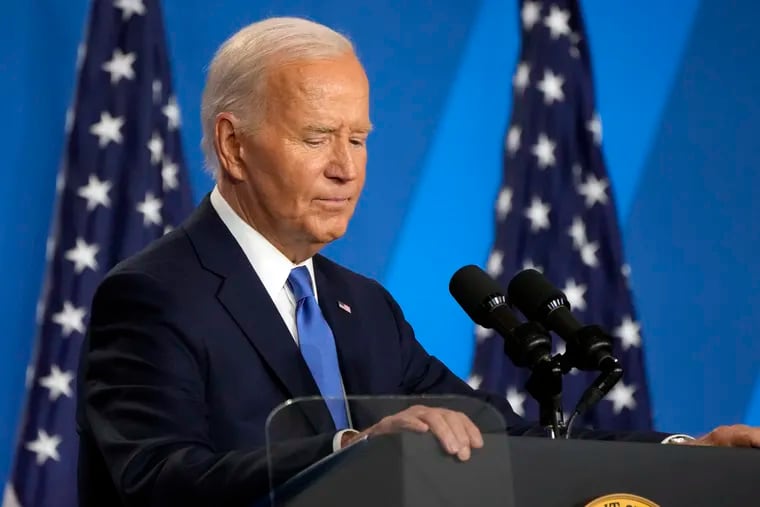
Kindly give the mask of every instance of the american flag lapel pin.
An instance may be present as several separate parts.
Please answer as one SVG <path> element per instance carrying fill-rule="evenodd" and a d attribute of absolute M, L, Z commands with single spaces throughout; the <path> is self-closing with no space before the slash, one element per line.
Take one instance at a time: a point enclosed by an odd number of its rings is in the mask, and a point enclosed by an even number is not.
<path fill-rule="evenodd" d="M 351 314 L 352 311 L 350 306 L 347 304 L 341 301 L 337 301 L 339 302 L 337 303 L 339 308 L 348 313 Z"/>

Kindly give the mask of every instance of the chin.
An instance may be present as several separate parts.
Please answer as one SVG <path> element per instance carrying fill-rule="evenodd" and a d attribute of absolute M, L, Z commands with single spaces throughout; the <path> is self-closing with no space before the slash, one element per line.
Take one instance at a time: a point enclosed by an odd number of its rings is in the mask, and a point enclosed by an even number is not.
<path fill-rule="evenodd" d="M 344 236 L 347 230 L 347 223 L 340 225 L 337 224 L 331 227 L 326 227 L 319 229 L 321 230 L 314 231 L 314 237 L 316 241 L 323 244 L 327 244 L 336 240 Z"/>
<path fill-rule="evenodd" d="M 308 221 L 303 222 L 303 230 L 312 242 L 325 245 L 343 237 L 347 231 L 351 216 L 346 216 L 346 213 L 339 214 L 333 214 L 325 216 L 324 214 L 311 216 Z"/>

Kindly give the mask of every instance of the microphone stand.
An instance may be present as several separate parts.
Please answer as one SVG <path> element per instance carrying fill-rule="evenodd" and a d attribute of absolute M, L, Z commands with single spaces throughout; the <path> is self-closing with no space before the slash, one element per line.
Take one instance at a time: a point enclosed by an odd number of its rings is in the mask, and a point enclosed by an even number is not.
<path fill-rule="evenodd" d="M 526 384 L 526 390 L 539 404 L 539 423 L 547 430 L 549 438 L 555 439 L 564 437 L 565 433 L 564 415 L 562 405 L 562 369 L 559 355 L 541 362 L 533 368 L 530 376 Z"/>
<path fill-rule="evenodd" d="M 575 333 L 576 339 L 569 343 L 566 351 L 563 366 L 567 368 L 563 373 L 568 373 L 573 366 L 586 371 L 599 371 L 600 373 L 590 386 L 584 391 L 573 412 L 568 422 L 565 438 L 569 439 L 574 422 L 588 410 L 602 399 L 623 376 L 623 370 L 619 362 L 612 354 L 612 338 L 595 325 L 585 326 Z"/>
<path fill-rule="evenodd" d="M 551 439 L 562 438 L 565 433 L 564 416 L 562 406 L 562 378 L 564 365 L 562 356 L 551 356 L 551 339 L 549 333 L 538 323 L 529 321 L 518 326 L 511 331 L 511 338 L 504 341 L 504 351 L 516 366 L 529 368 L 532 372 L 526 384 L 526 391 L 539 403 L 540 415 L 540 424 L 547 429 L 548 435 Z"/>

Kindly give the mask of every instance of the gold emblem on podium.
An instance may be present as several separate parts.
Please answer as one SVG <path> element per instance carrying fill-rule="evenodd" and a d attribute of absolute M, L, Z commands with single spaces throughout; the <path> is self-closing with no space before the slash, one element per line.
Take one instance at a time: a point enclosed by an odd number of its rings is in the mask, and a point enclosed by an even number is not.
<path fill-rule="evenodd" d="M 622 494 L 612 494 L 603 496 L 593 500 L 584 507 L 660 507 L 659 505 L 647 499 L 634 495 L 620 493 Z"/>

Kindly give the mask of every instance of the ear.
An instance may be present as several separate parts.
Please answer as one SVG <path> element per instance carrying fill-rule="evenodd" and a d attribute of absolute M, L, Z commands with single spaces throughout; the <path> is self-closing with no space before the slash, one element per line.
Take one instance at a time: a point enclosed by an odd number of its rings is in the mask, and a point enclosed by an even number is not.
<path fill-rule="evenodd" d="M 245 164 L 242 155 L 243 151 L 242 142 L 242 132 L 240 128 L 235 129 L 239 122 L 233 114 L 228 112 L 224 112 L 217 115 L 215 123 L 215 147 L 219 162 L 221 171 L 228 177 L 235 182 L 245 181 L 246 177 Z"/>

